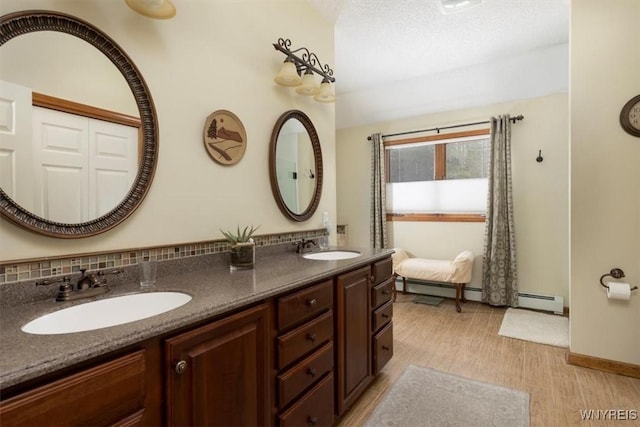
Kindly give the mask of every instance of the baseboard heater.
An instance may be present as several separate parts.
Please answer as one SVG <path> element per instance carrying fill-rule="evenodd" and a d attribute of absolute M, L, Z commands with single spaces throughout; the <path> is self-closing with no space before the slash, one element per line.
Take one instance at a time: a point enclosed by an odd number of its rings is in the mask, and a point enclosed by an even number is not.
<path fill-rule="evenodd" d="M 539 294 L 525 293 L 518 293 L 520 308 L 526 308 L 545 311 L 549 311 L 562 316 L 564 312 L 564 298 L 560 296 L 552 296 Z M 455 298 L 455 289 L 454 285 L 443 283 L 427 282 L 423 282 L 412 280 L 407 280 L 407 291 L 411 293 L 422 294 L 451 298 Z M 465 286 L 465 296 L 467 300 L 474 301 L 481 301 L 481 289 L 475 287 Z M 402 279 L 396 280 L 396 289 L 402 291 Z"/>

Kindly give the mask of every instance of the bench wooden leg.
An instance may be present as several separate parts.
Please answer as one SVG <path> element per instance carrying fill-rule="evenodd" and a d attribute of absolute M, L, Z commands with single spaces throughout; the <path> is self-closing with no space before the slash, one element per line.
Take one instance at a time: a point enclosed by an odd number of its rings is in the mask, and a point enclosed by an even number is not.
<path fill-rule="evenodd" d="M 403 283 L 402 293 L 405 294 L 407 289 L 407 286 L 406 277 L 402 276 L 404 277 L 402 277 Z"/>
<path fill-rule="evenodd" d="M 459 314 L 461 312 L 460 301 L 460 296 L 462 289 L 462 284 L 456 283 L 455 286 L 456 291 L 455 296 L 455 300 L 456 310 Z"/>
<path fill-rule="evenodd" d="M 464 303 L 468 302 L 467 301 L 465 295 L 465 291 L 466 283 L 462 283 L 461 286 L 461 301 Z"/>
<path fill-rule="evenodd" d="M 398 275 L 394 273 L 393 276 L 392 296 L 393 303 L 394 302 L 396 301 L 397 290 L 396 287 L 397 279 Z"/>

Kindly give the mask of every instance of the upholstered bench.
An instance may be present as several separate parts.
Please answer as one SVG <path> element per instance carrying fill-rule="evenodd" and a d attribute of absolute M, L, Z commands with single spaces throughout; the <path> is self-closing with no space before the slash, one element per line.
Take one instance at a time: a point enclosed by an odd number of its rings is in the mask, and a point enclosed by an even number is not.
<path fill-rule="evenodd" d="M 404 250 L 399 248 L 394 248 L 395 253 L 392 255 L 393 263 L 394 278 L 401 277 L 403 282 L 403 287 L 402 292 L 404 293 L 407 288 L 407 279 L 411 279 L 428 282 L 434 282 L 451 284 L 455 285 L 456 292 L 455 297 L 456 310 L 461 313 L 460 301 L 466 302 L 464 295 L 465 285 L 471 281 L 474 255 L 471 251 L 466 250 L 457 255 L 453 260 L 441 260 L 412 257 Z"/>

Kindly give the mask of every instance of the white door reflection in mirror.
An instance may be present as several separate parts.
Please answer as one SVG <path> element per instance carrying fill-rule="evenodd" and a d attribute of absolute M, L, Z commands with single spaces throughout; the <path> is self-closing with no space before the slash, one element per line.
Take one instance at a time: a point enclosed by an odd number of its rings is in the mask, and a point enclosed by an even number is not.
<path fill-rule="evenodd" d="M 137 174 L 142 143 L 139 114 L 135 99 L 123 75 L 105 55 L 80 38 L 52 31 L 44 31 L 21 35 L 5 43 L 0 50 L 0 122 L 10 123 L 12 119 L 19 125 L 8 131 L 0 124 L 0 187 L 24 209 L 50 221 L 72 224 L 87 222 L 109 213 L 123 200 L 132 187 Z M 21 94 L 13 99 L 16 88 L 21 88 Z M 46 108 L 41 108 L 42 98 L 47 100 Z"/>
<path fill-rule="evenodd" d="M 21 199 L 23 208 L 33 211 L 33 181 L 30 172 L 32 168 L 32 143 L 31 90 L 23 86 L 0 80 L 0 186 L 12 199 Z"/>
<path fill-rule="evenodd" d="M 284 202 L 290 211 L 299 214 L 308 207 L 314 195 L 315 185 L 315 162 L 313 149 L 310 138 L 304 126 L 299 120 L 293 118 L 286 121 L 282 127 L 278 136 L 276 151 L 276 173 L 278 185 Z"/>
<path fill-rule="evenodd" d="M 134 127 L 122 125 L 39 107 L 33 107 L 33 167 L 31 172 L 35 197 L 34 213 L 54 221 L 69 223 L 83 222 L 100 216 L 108 212 L 123 199 L 131 186 L 137 172 L 138 129 Z"/>
<path fill-rule="evenodd" d="M 53 221 L 36 214 L 22 205 L 20 201 L 11 196 L 16 194 L 11 173 L 0 173 L 0 182 L 10 188 L 0 187 L 0 216 L 20 227 L 50 237 L 75 239 L 93 236 L 110 230 L 124 221 L 141 205 L 151 185 L 157 167 L 159 144 L 158 118 L 147 84 L 133 61 L 115 40 L 90 23 L 65 13 L 42 10 L 26 10 L 3 15 L 0 24 L 0 80 L 8 81 L 32 89 L 31 105 L 134 127 L 138 132 L 136 172 L 130 187 L 122 199 L 111 198 L 112 207 L 106 209 L 101 203 L 89 202 L 99 212 L 108 212 L 90 220 L 74 223 Z M 9 103 L 0 98 L 0 116 L 7 114 Z M 0 167 L 11 157 L 0 147 Z M 1 126 L 7 127 L 6 117 L 0 117 L 0 140 L 3 136 Z M 96 180 L 96 187 L 113 180 L 109 178 Z M 107 194 L 112 195 L 121 192 L 110 187 Z M 109 136 L 107 146 L 114 147 L 113 140 Z"/>

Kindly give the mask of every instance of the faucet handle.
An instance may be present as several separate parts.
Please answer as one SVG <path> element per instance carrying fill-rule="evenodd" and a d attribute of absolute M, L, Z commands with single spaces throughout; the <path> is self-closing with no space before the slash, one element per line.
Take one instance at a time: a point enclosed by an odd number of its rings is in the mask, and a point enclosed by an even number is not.
<path fill-rule="evenodd" d="M 101 285 L 99 281 L 93 273 L 86 274 L 86 268 L 82 268 L 84 269 L 80 269 L 81 275 L 78 279 L 76 287 L 78 291 L 80 291 Z"/>
<path fill-rule="evenodd" d="M 97 274 L 99 276 L 110 275 L 114 275 L 123 273 L 123 270 L 121 269 L 115 269 L 113 270 L 105 272 L 103 271 L 98 271 Z"/>
<path fill-rule="evenodd" d="M 37 281 L 35 284 L 37 286 L 47 286 L 53 284 L 61 283 L 66 284 L 70 283 L 70 277 L 68 276 L 63 276 L 62 279 L 52 280 L 48 280 L 46 279 L 41 281 Z"/>

